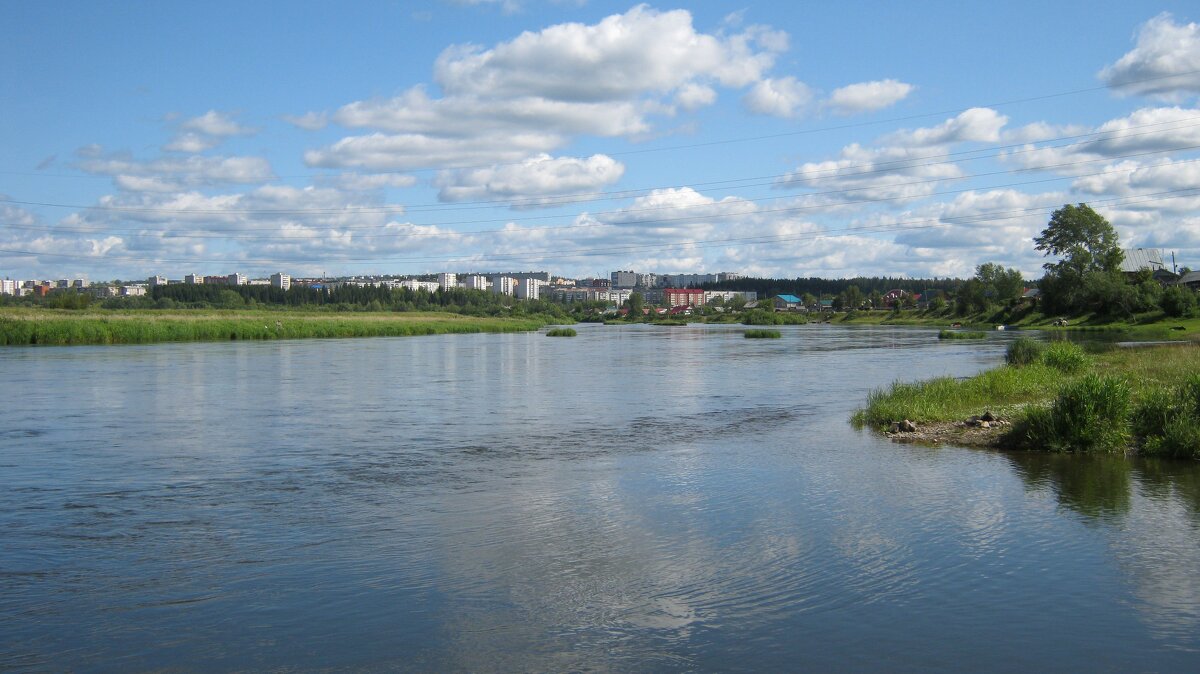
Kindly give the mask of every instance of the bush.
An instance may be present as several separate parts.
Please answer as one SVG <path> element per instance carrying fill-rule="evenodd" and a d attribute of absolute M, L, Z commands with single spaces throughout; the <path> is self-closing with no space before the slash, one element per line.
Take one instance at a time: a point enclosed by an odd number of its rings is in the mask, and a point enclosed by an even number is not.
<path fill-rule="evenodd" d="M 1022 423 L 1024 440 L 1029 448 L 1058 452 L 1114 452 L 1124 449 L 1129 439 L 1130 387 L 1123 379 L 1091 374 L 1069 384 L 1062 389 L 1049 408 L 1038 408 L 1027 413 Z"/>
<path fill-rule="evenodd" d="M 577 332 L 572 328 L 555 328 L 548 331 L 546 335 L 550 337 L 572 337 L 577 336 Z"/>
<path fill-rule="evenodd" d="M 1091 360 L 1078 345 L 1070 342 L 1058 341 L 1045 347 L 1040 357 L 1043 364 L 1065 373 L 1076 373 L 1090 364 Z"/>
<path fill-rule="evenodd" d="M 1160 299 L 1160 305 L 1163 311 L 1170 317 L 1188 317 L 1194 313 L 1197 305 L 1196 292 L 1185 286 L 1174 285 L 1166 288 L 1163 292 Z"/>
<path fill-rule="evenodd" d="M 781 338 L 781 332 L 777 330 L 761 329 L 754 330 L 748 330 L 744 332 L 744 338 L 755 338 L 759 339 L 766 338 Z"/>
<path fill-rule="evenodd" d="M 1146 393 L 1133 415 L 1133 431 L 1141 440 L 1142 452 L 1147 455 L 1177 458 L 1200 458 L 1200 375 L 1192 374 L 1178 389 L 1156 388 Z"/>
<path fill-rule="evenodd" d="M 1028 365 L 1039 361 L 1041 355 L 1045 348 L 1044 344 L 1030 338 L 1022 337 L 1016 340 L 1009 345 L 1006 353 L 1006 362 L 1011 365 L 1019 366 Z"/>
<path fill-rule="evenodd" d="M 939 339 L 944 340 L 984 339 L 986 338 L 986 332 L 977 331 L 941 330 L 938 335 Z"/>

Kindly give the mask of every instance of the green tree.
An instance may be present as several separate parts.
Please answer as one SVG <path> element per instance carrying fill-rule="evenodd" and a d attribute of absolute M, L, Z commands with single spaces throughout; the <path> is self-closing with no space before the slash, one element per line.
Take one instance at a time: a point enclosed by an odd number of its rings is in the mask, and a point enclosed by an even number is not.
<path fill-rule="evenodd" d="M 1048 311 L 1076 313 L 1092 310 L 1107 314 L 1116 313 L 1118 306 L 1127 311 L 1131 302 L 1126 292 L 1118 287 L 1123 281 L 1120 276 L 1120 267 L 1123 257 L 1116 231 L 1108 221 L 1085 204 L 1074 206 L 1068 204 L 1053 212 L 1047 226 L 1035 240 L 1036 249 L 1048 256 L 1053 255 L 1061 258 L 1058 262 L 1045 264 L 1046 273 L 1040 285 L 1043 301 Z"/>
<path fill-rule="evenodd" d="M 976 270 L 976 278 L 982 283 L 984 296 L 991 298 L 993 302 L 1003 303 L 1012 300 L 1019 299 L 1024 289 L 1024 279 L 1019 270 L 1012 268 L 1005 268 L 998 264 L 989 262 L 979 265 Z"/>
<path fill-rule="evenodd" d="M 851 285 L 845 290 L 843 305 L 849 312 L 860 308 L 864 300 L 864 296 L 860 289 L 855 285 Z"/>
<path fill-rule="evenodd" d="M 643 316 L 644 302 L 644 298 L 641 292 L 633 291 L 625 304 L 629 310 L 629 317 L 635 320 L 639 319 Z"/>

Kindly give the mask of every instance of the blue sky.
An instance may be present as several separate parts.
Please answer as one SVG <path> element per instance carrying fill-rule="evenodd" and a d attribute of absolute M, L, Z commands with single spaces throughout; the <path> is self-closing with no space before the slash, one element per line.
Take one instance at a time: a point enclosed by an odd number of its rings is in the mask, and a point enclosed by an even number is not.
<path fill-rule="evenodd" d="M 605 275 L 615 269 L 668 272 L 732 271 L 766 276 L 968 276 L 980 262 L 998 262 L 1036 277 L 1044 260 L 1031 243 L 1055 206 L 1087 201 L 1117 226 L 1125 245 L 1164 248 L 1186 266 L 1200 262 L 1200 16 L 1192 3 L 958 2 L 723 3 L 645 4 L 521 0 L 432 2 L 327 3 L 8 2 L 0 5 L 0 148 L 0 277 L 101 279 L 283 271 L 298 275 L 545 269 L 566 276 Z"/>

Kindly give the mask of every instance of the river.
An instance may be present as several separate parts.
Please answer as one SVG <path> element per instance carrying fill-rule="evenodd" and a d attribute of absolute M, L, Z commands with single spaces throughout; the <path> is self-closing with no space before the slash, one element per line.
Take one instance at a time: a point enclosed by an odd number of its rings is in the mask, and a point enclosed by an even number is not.
<path fill-rule="evenodd" d="M 930 330 L 890 327 L 784 326 L 782 340 L 747 340 L 738 326 L 582 326 L 574 339 L 536 334 L 0 349 L 0 671 L 254 670 L 555 671 L 799 670 L 918 671 L 1195 671 L 1200 668 L 1200 466 L 1188 463 L 1036 455 L 896 444 L 847 423 L 870 390 L 895 380 L 972 374 L 1001 363 L 1008 334 L 977 342 L 940 342 Z"/>

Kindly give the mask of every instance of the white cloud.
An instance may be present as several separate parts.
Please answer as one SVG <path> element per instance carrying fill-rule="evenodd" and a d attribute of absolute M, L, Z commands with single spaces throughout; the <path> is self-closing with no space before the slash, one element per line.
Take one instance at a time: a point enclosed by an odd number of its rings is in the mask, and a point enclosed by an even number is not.
<path fill-rule="evenodd" d="M 1175 107 L 1140 108 L 1124 117 L 1110 120 L 1094 128 L 1079 130 L 1096 136 L 1063 146 L 1045 146 L 1029 145 L 1003 155 L 1005 159 L 1026 168 L 1048 169 L 1062 175 L 1078 175 L 1097 171 L 1099 160 L 1118 159 L 1131 155 L 1158 152 L 1183 151 L 1200 146 L 1200 110 Z"/>
<path fill-rule="evenodd" d="M 814 95 L 808 86 L 791 76 L 778 79 L 765 79 L 758 82 L 745 96 L 743 100 L 748 109 L 755 113 L 772 115 L 779 117 L 792 117 L 808 106 L 812 101 Z"/>
<path fill-rule="evenodd" d="M 971 108 L 935 127 L 929 127 L 912 130 L 903 130 L 884 136 L 887 142 L 898 145 L 924 147 L 961 142 L 999 142 L 1001 130 L 1009 119 L 989 108 Z"/>
<path fill-rule="evenodd" d="M 913 85 L 890 79 L 858 83 L 836 89 L 830 96 L 827 105 L 840 114 L 852 114 L 873 111 L 889 107 L 907 97 L 914 89 Z"/>
<path fill-rule="evenodd" d="M 681 86 L 675 97 L 675 102 L 684 109 L 689 111 L 698 109 L 713 104 L 717 98 L 717 92 L 709 86 L 696 83 L 689 83 Z"/>
<path fill-rule="evenodd" d="M 592 24 L 565 23 L 530 32 L 488 48 L 476 45 L 458 45 L 445 49 L 434 64 L 434 82 L 440 87 L 441 97 L 431 97 L 423 86 L 415 86 L 396 97 L 352 102 L 337 110 L 329 119 L 347 128 L 369 128 L 388 133 L 346 137 L 334 144 L 305 154 L 309 166 L 363 166 L 373 168 L 425 167 L 466 162 L 473 164 L 505 163 L 562 147 L 575 135 L 638 137 L 651 132 L 651 115 L 670 115 L 712 104 L 717 98 L 716 86 L 743 87 L 760 79 L 787 44 L 787 35 L 761 26 L 750 26 L 735 34 L 697 32 L 686 9 L 662 12 L 640 5 Z M 318 112 L 288 119 L 304 128 L 316 127 L 326 119 Z M 516 146 L 502 142 L 506 138 L 520 139 Z"/>
<path fill-rule="evenodd" d="M 513 40 L 485 50 L 471 44 L 447 48 L 435 63 L 435 80 L 448 96 L 467 95 L 508 98 L 530 96 L 581 102 L 625 100 L 653 92 L 667 93 L 699 78 L 711 78 L 726 86 L 742 87 L 758 79 L 773 63 L 779 38 L 773 32 L 755 28 L 730 37 L 699 33 L 693 28 L 691 13 L 685 10 L 660 12 L 641 4 L 622 14 L 610 16 L 593 25 L 566 23 L 523 34 Z"/>
<path fill-rule="evenodd" d="M 283 119 L 289 123 L 299 128 L 310 131 L 315 131 L 324 128 L 328 123 L 328 114 L 324 112 L 309 112 L 299 116 L 291 115 L 284 115 Z"/>
<path fill-rule="evenodd" d="M 186 120 L 179 125 L 182 130 L 196 132 L 214 136 L 223 137 L 239 135 L 250 135 L 257 133 L 255 129 L 237 123 L 230 115 L 214 110 L 210 110 L 203 115 Z"/>
<path fill-rule="evenodd" d="M 187 132 L 176 135 L 168 144 L 163 146 L 163 150 L 175 152 L 198 153 L 212 148 L 219 144 L 219 139 L 211 136 L 202 135 L 192 132 Z"/>
<path fill-rule="evenodd" d="M 1099 72 L 1099 78 L 1120 94 L 1158 97 L 1166 100 L 1177 101 L 1200 93 L 1200 25 L 1195 23 L 1177 24 L 1169 13 L 1162 13 L 1142 25 L 1138 33 L 1136 47 Z"/>
<path fill-rule="evenodd" d="M 170 186 L 188 187 L 215 186 L 225 184 L 249 184 L 266 182 L 274 177 L 270 164 L 264 158 L 248 156 L 216 157 L 191 156 L 184 158 L 170 157 L 147 161 L 140 161 L 119 155 L 83 160 L 78 167 L 89 173 L 113 176 L 121 189 L 159 191 L 169 191 Z"/>
<path fill-rule="evenodd" d="M 454 202 L 493 199 L 518 200 L 516 207 L 530 207 L 560 203 L 554 195 L 587 195 L 620 179 L 625 169 L 624 165 L 605 155 L 596 155 L 586 158 L 564 157 L 554 158 L 546 154 L 541 154 L 518 163 L 493 167 L 441 172 L 435 181 L 441 201 Z"/>
<path fill-rule="evenodd" d="M 934 193 L 941 181 L 962 177 L 962 172 L 956 164 L 945 161 L 940 148 L 920 150 L 904 147 L 866 148 L 853 143 L 841 151 L 838 159 L 806 163 L 777 181 L 780 187 L 805 187 L 822 191 L 835 191 L 837 194 L 821 195 L 832 202 L 849 202 L 883 200 L 912 200 Z"/>

